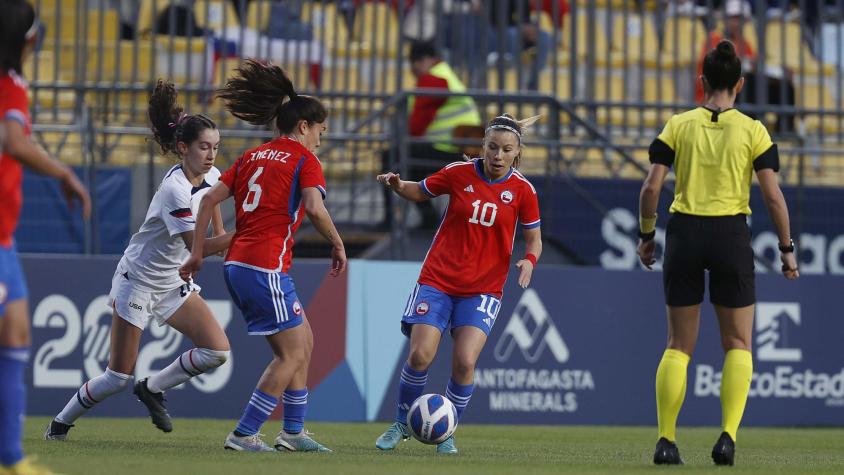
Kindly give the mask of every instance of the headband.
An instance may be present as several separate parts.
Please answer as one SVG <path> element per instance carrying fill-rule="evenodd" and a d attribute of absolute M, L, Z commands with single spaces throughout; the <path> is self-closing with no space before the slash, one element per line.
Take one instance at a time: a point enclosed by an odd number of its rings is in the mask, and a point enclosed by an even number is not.
<path fill-rule="evenodd" d="M 485 134 L 492 130 L 505 130 L 514 133 L 517 137 L 521 146 L 521 140 L 522 136 L 520 131 L 513 127 L 505 124 L 494 124 L 487 127 Z"/>

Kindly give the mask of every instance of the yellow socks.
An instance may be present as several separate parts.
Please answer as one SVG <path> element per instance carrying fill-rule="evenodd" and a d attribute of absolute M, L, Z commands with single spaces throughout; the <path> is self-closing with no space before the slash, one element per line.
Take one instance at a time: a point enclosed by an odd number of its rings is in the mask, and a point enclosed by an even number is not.
<path fill-rule="evenodd" d="M 743 415 L 753 372 L 751 352 L 744 350 L 734 349 L 726 352 L 722 373 L 720 397 L 722 408 L 722 429 L 729 434 L 732 439 L 736 442 L 736 433 Z"/>
<path fill-rule="evenodd" d="M 657 370 L 656 379 L 656 393 L 659 437 L 663 437 L 672 442 L 676 440 L 675 432 L 677 419 L 685 396 L 687 377 L 687 368 L 690 360 L 690 356 L 678 350 L 667 349 L 664 353 Z"/>

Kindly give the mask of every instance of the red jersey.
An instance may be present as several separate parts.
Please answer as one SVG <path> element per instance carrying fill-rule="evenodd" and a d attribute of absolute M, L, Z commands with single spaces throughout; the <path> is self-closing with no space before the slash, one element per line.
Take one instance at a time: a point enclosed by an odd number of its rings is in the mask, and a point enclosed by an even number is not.
<path fill-rule="evenodd" d="M 539 206 L 535 189 L 521 173 L 513 169 L 503 178 L 491 182 L 484 174 L 482 159 L 452 163 L 420 182 L 423 191 L 431 197 L 448 194 L 450 198 L 446 213 L 425 259 L 418 283 L 431 286 L 451 296 L 468 296 L 482 294 L 492 294 L 500 297 L 508 274 L 517 224 L 529 229 L 540 226 Z"/>
<path fill-rule="evenodd" d="M 292 263 L 293 235 L 301 223 L 303 217 L 301 212 L 302 190 L 309 187 L 317 187 L 325 199 L 325 181 L 320 161 L 300 143 L 287 137 L 281 137 L 246 151 L 219 179 L 233 192 L 236 214 L 236 230 L 227 255 L 226 264 L 232 264 L 267 272 L 287 272 Z"/>
<path fill-rule="evenodd" d="M 3 152 L 0 146 L 0 196 L 3 196 L 3 206 L 0 206 L 0 246 L 9 247 L 13 244 L 13 236 L 17 225 L 22 203 L 22 177 L 23 173 L 21 164 L 9 155 Z M 29 102 L 27 92 L 28 87 L 26 82 L 12 70 L 9 74 L 0 73 L 0 120 L 5 121 L 13 120 L 18 122 L 22 125 L 27 136 L 31 135 L 31 122 L 29 114 Z"/>

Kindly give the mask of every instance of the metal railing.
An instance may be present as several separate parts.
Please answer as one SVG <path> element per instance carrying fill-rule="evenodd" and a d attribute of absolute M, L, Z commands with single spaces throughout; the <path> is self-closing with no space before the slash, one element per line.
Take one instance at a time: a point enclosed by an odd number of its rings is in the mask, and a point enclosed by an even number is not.
<path fill-rule="evenodd" d="M 207 113 L 220 123 L 223 142 L 219 167 L 227 167 L 242 150 L 273 135 L 271 129 L 250 127 L 228 115 L 213 94 L 245 56 L 267 59 L 283 66 L 301 92 L 316 95 L 330 107 L 329 129 L 321 155 L 329 181 L 341 191 L 328 201 L 337 220 L 344 226 L 365 228 L 384 217 L 384 202 L 372 176 L 382 168 L 381 151 L 398 150 L 391 163 L 408 166 L 407 146 L 420 140 L 406 137 L 406 99 L 415 84 L 406 57 L 411 40 L 433 41 L 467 86 L 486 119 L 505 111 L 521 117 L 542 113 L 544 117 L 526 143 L 524 171 L 533 176 L 562 176 L 572 187 L 579 176 L 641 179 L 647 166 L 646 148 L 670 115 L 694 106 L 699 60 L 710 37 L 735 25 L 709 1 L 704 4 L 658 0 L 569 0 L 567 12 L 560 1 L 518 1 L 510 12 L 506 1 L 395 0 L 388 2 L 314 1 L 222 0 L 111 2 L 107 0 L 34 0 L 46 30 L 40 49 L 25 70 L 33 91 L 33 117 L 38 137 L 58 158 L 93 169 L 102 165 L 135 166 L 152 175 L 167 162 L 148 141 L 147 96 L 158 76 L 173 80 L 189 113 Z M 755 91 L 739 107 L 768 124 L 780 146 L 785 181 L 796 185 L 837 186 L 844 184 L 844 126 L 842 122 L 844 46 L 843 6 L 828 7 L 823 0 L 800 0 L 797 9 L 775 13 L 754 1 L 755 10 L 741 17 L 740 32 L 754 49 Z M 774 82 L 781 98 L 794 88 L 794 101 L 769 102 Z M 582 189 L 583 196 L 602 214 L 600 203 Z M 154 190 L 155 180 L 149 179 L 148 197 Z M 96 242 L 85 248 L 97 252 Z"/>

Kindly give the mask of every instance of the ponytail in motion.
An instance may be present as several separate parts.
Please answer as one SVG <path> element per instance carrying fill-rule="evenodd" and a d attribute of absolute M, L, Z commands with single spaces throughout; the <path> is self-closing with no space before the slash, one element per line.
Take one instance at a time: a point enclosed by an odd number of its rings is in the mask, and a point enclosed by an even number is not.
<path fill-rule="evenodd" d="M 325 122 L 328 112 L 317 98 L 297 94 L 290 79 L 283 69 L 270 63 L 248 59 L 238 68 L 236 77 L 229 78 L 224 88 L 220 89 L 217 94 L 225 103 L 226 109 L 236 117 L 254 125 L 266 125 L 273 122 L 281 134 L 289 134 L 293 132 L 300 121 L 305 120 L 309 125 Z"/>

